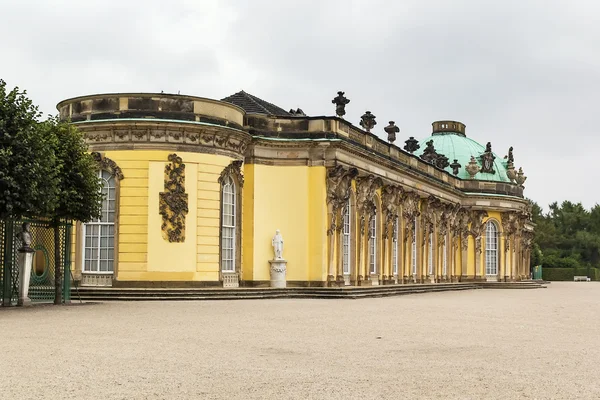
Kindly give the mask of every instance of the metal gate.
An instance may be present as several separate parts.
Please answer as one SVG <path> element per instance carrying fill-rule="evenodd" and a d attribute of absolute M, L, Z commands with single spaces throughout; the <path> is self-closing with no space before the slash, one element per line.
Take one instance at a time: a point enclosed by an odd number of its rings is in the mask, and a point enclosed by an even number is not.
<path fill-rule="evenodd" d="M 55 278 L 54 231 L 49 222 L 41 220 L 28 220 L 8 221 L 0 221 L 0 242 L 2 251 L 0 253 L 0 295 L 3 305 L 8 306 L 16 303 L 18 297 L 19 277 L 18 259 L 19 255 L 18 250 L 21 245 L 19 236 L 23 222 L 29 222 L 32 239 L 31 247 L 35 250 L 29 288 L 29 297 L 32 302 L 52 302 L 54 298 Z M 62 264 L 64 281 L 63 286 L 63 298 L 66 302 L 70 300 L 71 231 L 72 223 L 64 223 L 59 226 L 60 258 Z"/>

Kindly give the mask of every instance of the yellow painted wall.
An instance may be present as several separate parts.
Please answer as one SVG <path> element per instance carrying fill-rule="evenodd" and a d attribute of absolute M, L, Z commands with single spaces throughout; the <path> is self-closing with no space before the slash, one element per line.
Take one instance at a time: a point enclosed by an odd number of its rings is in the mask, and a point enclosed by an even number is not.
<path fill-rule="evenodd" d="M 283 256 L 287 261 L 287 281 L 326 280 L 326 204 L 325 167 L 289 166 L 269 166 L 256 164 L 245 168 L 248 187 L 252 181 L 252 189 L 245 190 L 244 207 L 246 215 L 253 211 L 253 226 L 249 226 L 250 222 L 245 222 L 243 241 L 247 243 L 248 237 L 253 237 L 254 242 L 251 250 L 248 244 L 244 244 L 245 258 L 245 280 L 251 274 L 251 280 L 265 281 L 270 279 L 269 262 L 273 257 L 271 241 L 276 229 L 280 229 L 284 242 Z"/>
<path fill-rule="evenodd" d="M 254 164 L 244 164 L 244 188 L 242 206 L 243 210 L 242 211 L 244 217 L 242 225 L 242 280 L 253 280 L 254 272 L 254 205 L 255 207 L 254 198 Z"/>
<path fill-rule="evenodd" d="M 182 152 L 176 152 L 186 165 L 186 177 L 185 184 L 188 195 L 188 213 L 186 217 L 186 243 L 169 243 L 162 238 L 160 227 L 162 219 L 158 209 L 158 193 L 164 190 L 164 168 L 168 161 L 168 155 L 173 151 L 136 151 L 106 151 L 104 156 L 113 160 L 121 169 L 125 178 L 120 182 L 118 256 L 117 276 L 119 281 L 133 280 L 138 281 L 178 280 L 187 281 L 217 281 L 219 277 L 219 235 L 220 185 L 217 180 L 223 169 L 233 160 L 229 157 L 218 155 Z"/>

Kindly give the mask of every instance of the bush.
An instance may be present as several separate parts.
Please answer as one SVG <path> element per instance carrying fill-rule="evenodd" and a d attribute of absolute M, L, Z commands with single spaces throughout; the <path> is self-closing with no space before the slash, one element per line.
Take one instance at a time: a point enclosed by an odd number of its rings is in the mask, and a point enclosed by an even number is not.
<path fill-rule="evenodd" d="M 548 268 L 547 269 L 545 265 L 542 270 L 542 279 L 549 281 L 573 281 L 575 274 L 575 268 Z"/>
<path fill-rule="evenodd" d="M 562 257 L 555 255 L 549 255 L 543 257 L 543 268 L 580 268 L 581 266 L 578 260 L 572 257 Z"/>

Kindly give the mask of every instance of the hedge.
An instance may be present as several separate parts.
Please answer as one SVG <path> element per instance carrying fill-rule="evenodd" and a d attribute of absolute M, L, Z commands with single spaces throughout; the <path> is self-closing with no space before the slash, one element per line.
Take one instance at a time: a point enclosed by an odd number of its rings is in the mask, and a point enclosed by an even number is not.
<path fill-rule="evenodd" d="M 542 279 L 550 281 L 573 281 L 575 276 L 586 276 L 590 277 L 594 281 L 600 281 L 600 268 L 589 268 L 589 275 L 588 272 L 588 268 L 583 267 L 577 268 L 558 268 L 542 267 Z"/>

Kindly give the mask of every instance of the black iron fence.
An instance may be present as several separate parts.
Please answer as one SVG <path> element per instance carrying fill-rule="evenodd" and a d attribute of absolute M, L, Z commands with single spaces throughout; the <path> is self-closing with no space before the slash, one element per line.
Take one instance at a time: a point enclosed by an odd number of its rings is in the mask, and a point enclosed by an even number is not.
<path fill-rule="evenodd" d="M 38 220 L 22 220 L 18 221 L 0 220 L 0 297 L 4 306 L 14 305 L 18 297 L 19 279 L 19 268 L 18 264 L 19 256 L 18 250 L 21 246 L 19 236 L 23 222 L 29 222 L 32 239 L 31 247 L 35 250 L 33 258 L 29 289 L 29 298 L 34 302 L 50 302 L 54 301 L 55 283 L 55 255 L 54 230 L 48 221 Z M 70 270 L 71 260 L 71 223 L 64 223 L 59 226 L 59 253 L 64 278 L 63 289 L 63 301 L 69 301 L 71 280 Z"/>

